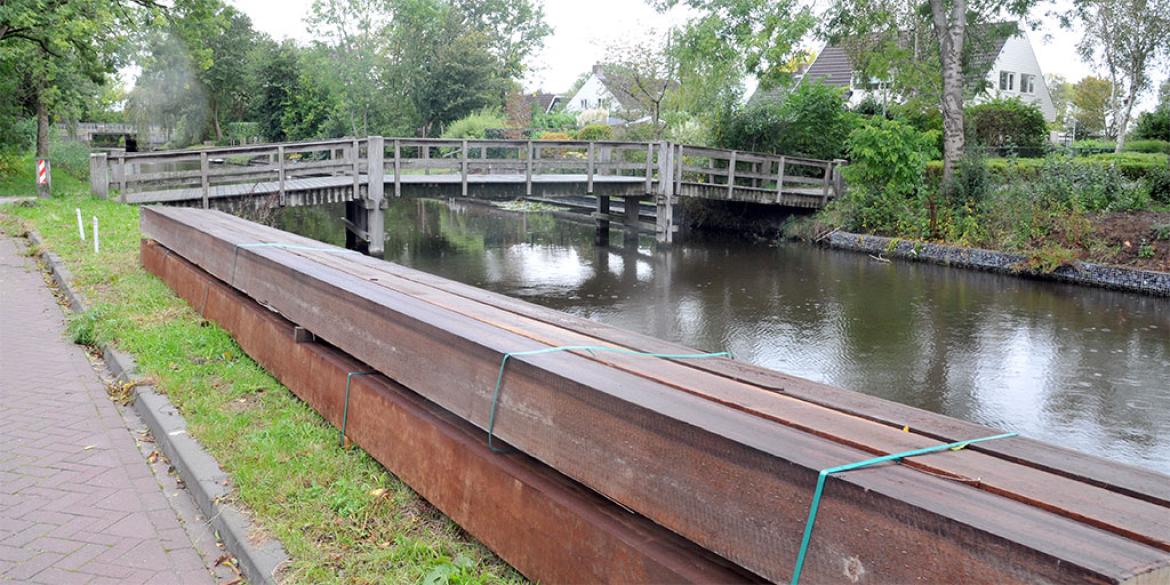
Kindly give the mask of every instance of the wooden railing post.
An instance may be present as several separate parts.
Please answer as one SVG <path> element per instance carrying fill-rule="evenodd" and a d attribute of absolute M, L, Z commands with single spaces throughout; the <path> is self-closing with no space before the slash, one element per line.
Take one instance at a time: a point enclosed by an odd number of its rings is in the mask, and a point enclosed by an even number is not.
<path fill-rule="evenodd" d="M 683 175 L 685 168 L 685 160 L 684 145 L 679 144 L 677 158 L 674 163 L 676 168 L 674 193 L 678 193 L 681 192 L 683 180 Z"/>
<path fill-rule="evenodd" d="M 108 157 L 107 153 L 94 153 L 90 155 L 90 172 L 91 194 L 104 199 L 108 197 L 109 184 Z"/>
<path fill-rule="evenodd" d="M 125 203 L 126 199 L 126 169 L 125 154 L 119 154 L 118 159 L 118 163 L 116 169 L 116 177 L 119 187 L 119 198 L 120 202 Z"/>
<path fill-rule="evenodd" d="M 821 200 L 821 207 L 823 208 L 827 203 L 829 197 L 829 193 L 832 181 L 832 170 L 833 166 L 831 162 L 826 162 L 824 165 L 823 188 Z"/>
<path fill-rule="evenodd" d="M 286 175 L 285 158 L 286 160 L 285 146 L 282 144 L 277 146 L 277 162 L 278 184 L 278 192 L 279 204 L 282 208 L 287 205 L 286 188 Z"/>
<path fill-rule="evenodd" d="M 729 199 L 733 198 L 734 192 L 736 167 L 737 155 L 737 151 L 733 150 L 731 152 L 728 170 L 728 197 Z"/>
<path fill-rule="evenodd" d="M 834 198 L 840 198 L 844 196 L 846 187 L 842 172 L 842 167 L 846 165 L 848 161 L 841 159 L 834 159 L 833 164 Z"/>
<path fill-rule="evenodd" d="M 209 209 L 209 160 L 206 150 L 200 152 L 201 187 L 202 191 L 202 209 Z"/>
<path fill-rule="evenodd" d="M 353 182 L 353 188 L 352 197 L 355 201 L 361 198 L 360 189 L 361 182 L 360 171 L 360 143 L 358 139 L 354 138 L 351 142 L 349 150 L 350 152 L 351 171 Z M 367 158 L 369 145 L 367 143 Z"/>
<path fill-rule="evenodd" d="M 653 171 L 652 167 L 653 159 L 653 147 L 652 143 L 646 143 L 646 150 L 645 173 L 645 191 L 648 195 L 652 193 L 652 177 Z"/>
<path fill-rule="evenodd" d="M 533 192 L 532 187 L 534 164 L 533 157 L 534 153 L 534 149 L 532 141 L 528 139 L 527 143 L 526 170 L 526 196 L 531 196 Z"/>
<path fill-rule="evenodd" d="M 777 180 L 776 202 L 781 203 L 783 194 L 784 180 L 786 169 L 786 157 L 780 156 Z"/>
<path fill-rule="evenodd" d="M 591 195 L 594 191 L 593 185 L 594 167 L 594 141 L 589 141 L 587 149 L 587 193 Z"/>
<path fill-rule="evenodd" d="M 395 197 L 401 197 L 401 151 L 400 140 L 396 138 L 393 143 L 394 145 L 394 159 L 393 163 L 394 175 L 394 191 Z"/>
<path fill-rule="evenodd" d="M 382 208 L 384 200 L 384 154 L 385 146 L 383 136 L 369 136 L 367 142 L 367 197 L 365 205 L 367 219 L 365 227 L 368 234 L 368 251 L 370 255 L 381 257 L 384 252 L 384 241 L 385 237 L 384 216 Z"/>
<path fill-rule="evenodd" d="M 464 138 L 461 145 L 461 193 L 465 198 L 468 194 L 468 141 Z"/>

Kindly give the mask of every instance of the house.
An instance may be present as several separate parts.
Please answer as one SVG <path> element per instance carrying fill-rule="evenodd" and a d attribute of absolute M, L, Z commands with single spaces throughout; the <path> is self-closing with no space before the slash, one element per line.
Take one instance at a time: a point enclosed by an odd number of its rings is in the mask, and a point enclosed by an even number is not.
<path fill-rule="evenodd" d="M 556 94 L 538 91 L 530 94 L 520 94 L 519 99 L 523 102 L 523 106 L 533 113 L 540 112 L 546 114 L 550 113 L 561 103 L 562 97 Z"/>
<path fill-rule="evenodd" d="M 996 34 L 996 30 L 1009 30 L 1010 24 L 996 23 L 971 28 L 967 38 L 985 42 L 975 43 L 967 58 L 966 87 L 971 103 L 980 103 L 996 98 L 1018 98 L 1025 102 L 1037 105 L 1047 121 L 1055 121 L 1056 113 L 1050 93 L 1028 36 L 1022 32 L 1011 34 Z M 818 80 L 829 85 L 847 88 L 849 105 L 856 105 L 869 97 L 882 101 L 892 98 L 884 80 L 875 78 L 866 79 L 853 65 L 845 48 L 837 45 L 828 45 L 819 53 L 801 81 Z"/>
<path fill-rule="evenodd" d="M 640 85 L 634 76 L 618 72 L 613 68 L 595 64 L 589 76 L 577 91 L 564 102 L 564 111 L 577 114 L 596 111 L 603 112 L 607 124 L 616 125 L 646 121 L 652 113 L 647 111 L 652 105 L 648 103 L 672 87 L 677 87 L 678 83 L 672 80 L 644 80 Z"/>

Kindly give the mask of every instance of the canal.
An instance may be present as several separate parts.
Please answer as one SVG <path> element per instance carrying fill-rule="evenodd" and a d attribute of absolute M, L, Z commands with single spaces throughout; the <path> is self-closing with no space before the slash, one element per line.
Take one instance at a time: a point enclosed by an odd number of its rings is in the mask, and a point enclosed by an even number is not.
<path fill-rule="evenodd" d="M 1122 462 L 1170 473 L 1170 300 L 910 262 L 879 262 L 863 254 L 829 250 L 795 242 L 770 246 L 722 236 L 692 235 L 666 251 L 656 250 L 652 235 L 632 238 L 614 229 L 609 246 L 598 247 L 593 226 L 540 212 L 517 213 L 474 203 L 402 198 L 386 211 L 386 260 L 591 319 L 709 351 L 732 351 L 737 359 L 939 413 L 995 427 Z M 278 227 L 331 243 L 343 244 L 343 205 L 283 210 L 272 219 Z"/>

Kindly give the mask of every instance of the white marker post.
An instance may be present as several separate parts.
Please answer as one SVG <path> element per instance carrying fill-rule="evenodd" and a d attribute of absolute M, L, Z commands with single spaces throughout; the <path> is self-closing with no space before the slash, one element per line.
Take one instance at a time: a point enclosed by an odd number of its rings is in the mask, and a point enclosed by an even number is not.
<path fill-rule="evenodd" d="M 100 252 L 99 234 L 99 227 L 98 218 L 94 215 L 92 219 L 93 229 L 93 235 L 94 253 L 97 254 Z"/>
<path fill-rule="evenodd" d="M 85 238 L 84 233 L 84 225 L 81 212 L 79 208 L 75 208 L 77 224 L 79 232 L 79 237 L 83 242 Z"/>

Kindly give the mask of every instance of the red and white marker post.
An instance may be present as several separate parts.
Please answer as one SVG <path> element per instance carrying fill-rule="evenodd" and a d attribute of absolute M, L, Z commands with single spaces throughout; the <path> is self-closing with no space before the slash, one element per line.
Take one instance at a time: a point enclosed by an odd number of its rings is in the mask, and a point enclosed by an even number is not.
<path fill-rule="evenodd" d="M 51 195 L 51 165 L 49 159 L 38 159 L 36 169 L 36 187 L 38 196 L 42 198 L 49 198 Z"/>

